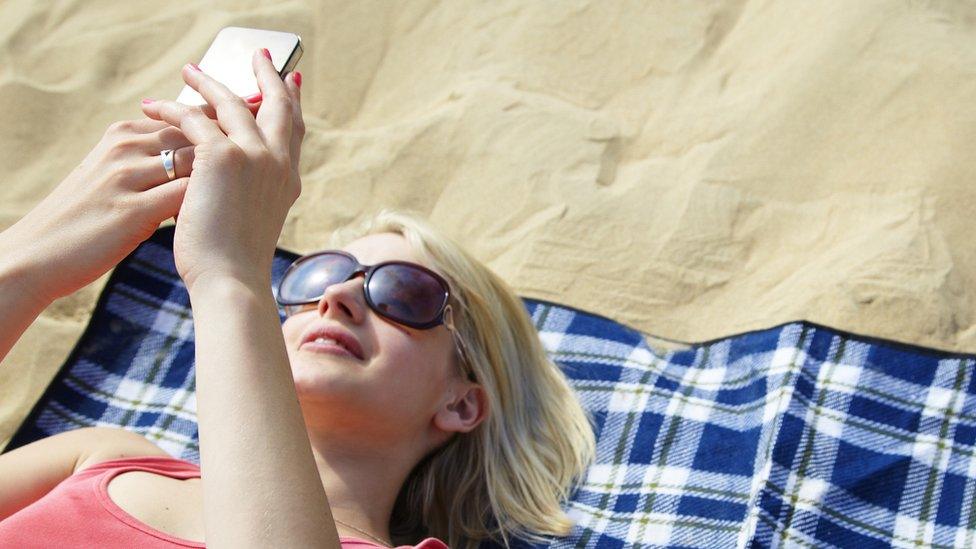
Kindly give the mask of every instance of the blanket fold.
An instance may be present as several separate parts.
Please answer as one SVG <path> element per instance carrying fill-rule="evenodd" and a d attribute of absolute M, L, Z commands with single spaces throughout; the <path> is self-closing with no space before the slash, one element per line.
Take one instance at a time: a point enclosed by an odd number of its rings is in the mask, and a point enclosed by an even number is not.
<path fill-rule="evenodd" d="M 549 354 L 567 375 L 586 408 L 593 413 L 598 444 L 597 461 L 565 507 L 578 523 L 570 537 L 552 540 L 550 547 L 761 547 L 784 545 L 858 547 L 917 546 L 972 546 L 976 541 L 976 457 L 976 379 L 972 357 L 865 337 L 806 322 L 796 322 L 672 350 L 657 350 L 638 332 L 602 317 L 544 301 L 525 299 L 526 308 Z M 178 458 L 200 463 L 195 415 L 193 329 L 189 300 L 172 260 L 173 227 L 162 228 L 120 264 L 109 281 L 81 340 L 9 445 L 7 451 L 55 433 L 93 425 L 116 426 L 138 432 Z M 273 267 L 273 285 L 298 254 L 277 249 Z"/>

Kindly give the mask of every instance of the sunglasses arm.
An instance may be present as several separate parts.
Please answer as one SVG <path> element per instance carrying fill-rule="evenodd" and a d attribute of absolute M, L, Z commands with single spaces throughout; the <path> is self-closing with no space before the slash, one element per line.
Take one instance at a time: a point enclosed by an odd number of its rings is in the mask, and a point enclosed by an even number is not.
<path fill-rule="evenodd" d="M 465 365 L 471 366 L 466 353 L 459 332 L 456 328 L 453 321 L 453 310 L 451 305 L 447 305 L 444 312 L 443 324 L 452 334 L 456 349 L 462 362 L 462 370 L 466 370 Z M 472 372 L 468 371 L 466 373 L 469 380 L 473 382 L 477 380 Z"/>
<path fill-rule="evenodd" d="M 453 320 L 453 310 L 450 304 L 445 307 L 444 312 L 444 319 L 443 321 L 446 327 L 453 332 L 457 332 Z"/>

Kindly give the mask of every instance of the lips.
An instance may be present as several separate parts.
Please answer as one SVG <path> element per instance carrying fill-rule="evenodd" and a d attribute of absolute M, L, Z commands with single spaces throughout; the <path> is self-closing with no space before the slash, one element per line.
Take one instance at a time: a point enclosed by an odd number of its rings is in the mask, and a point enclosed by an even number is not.
<path fill-rule="evenodd" d="M 360 360 L 364 360 L 364 354 L 361 346 L 354 336 L 349 332 L 337 326 L 328 326 L 320 325 L 311 327 L 303 336 L 301 342 L 300 347 L 319 338 L 333 339 L 342 347 L 349 351 L 353 355 Z"/>

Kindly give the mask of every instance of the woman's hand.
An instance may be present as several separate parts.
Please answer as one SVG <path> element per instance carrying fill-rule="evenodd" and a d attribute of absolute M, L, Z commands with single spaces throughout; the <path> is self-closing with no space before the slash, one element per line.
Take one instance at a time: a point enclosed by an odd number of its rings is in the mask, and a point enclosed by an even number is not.
<path fill-rule="evenodd" d="M 109 127 L 101 140 L 79 165 L 45 198 L 25 216 L 2 234 L 9 253 L 17 256 L 13 260 L 29 266 L 32 273 L 32 292 L 45 303 L 70 294 L 94 281 L 117 264 L 157 230 L 160 223 L 176 215 L 180 208 L 194 156 L 194 148 L 178 129 L 164 122 L 146 119 L 115 122 Z M 176 179 L 171 182 L 158 155 L 162 149 L 175 149 Z"/>
<path fill-rule="evenodd" d="M 264 100 L 255 118 L 247 104 L 224 85 L 189 64 L 182 68 L 183 79 L 215 109 L 216 120 L 210 118 L 199 108 L 162 100 L 142 105 L 146 116 L 177 126 L 195 147 L 194 163 L 177 222 L 173 247 L 177 270 L 189 290 L 203 278 L 233 278 L 270 287 L 271 269 L 276 245 L 288 211 L 300 195 L 299 158 L 304 132 L 298 83 L 293 73 L 283 81 L 269 58 L 259 50 L 253 54 L 252 65 Z"/>

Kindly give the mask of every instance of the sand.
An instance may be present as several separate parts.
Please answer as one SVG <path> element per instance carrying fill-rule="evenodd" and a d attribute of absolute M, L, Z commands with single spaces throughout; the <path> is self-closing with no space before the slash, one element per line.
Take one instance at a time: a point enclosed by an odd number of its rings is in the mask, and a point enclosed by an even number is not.
<path fill-rule="evenodd" d="M 302 160 L 303 193 L 288 217 L 279 246 L 302 254 L 323 247 L 331 230 L 382 206 L 417 210 L 473 252 L 524 296 L 554 301 L 615 319 L 645 333 L 683 342 L 703 341 L 802 319 L 857 333 L 948 350 L 976 352 L 974 297 L 976 257 L 971 237 L 976 154 L 976 6 L 952 1 L 893 1 L 563 2 L 215 2 L 204 4 L 8 0 L 0 5 L 0 229 L 11 225 L 43 198 L 89 152 L 112 121 L 140 117 L 141 97 L 175 98 L 181 89 L 180 66 L 200 58 L 218 29 L 232 25 L 287 30 L 302 35 L 306 49 L 301 64 L 307 133 Z M 108 276 L 55 303 L 39 318 L 0 366 L 0 446 L 5 445 L 78 340 Z"/>

